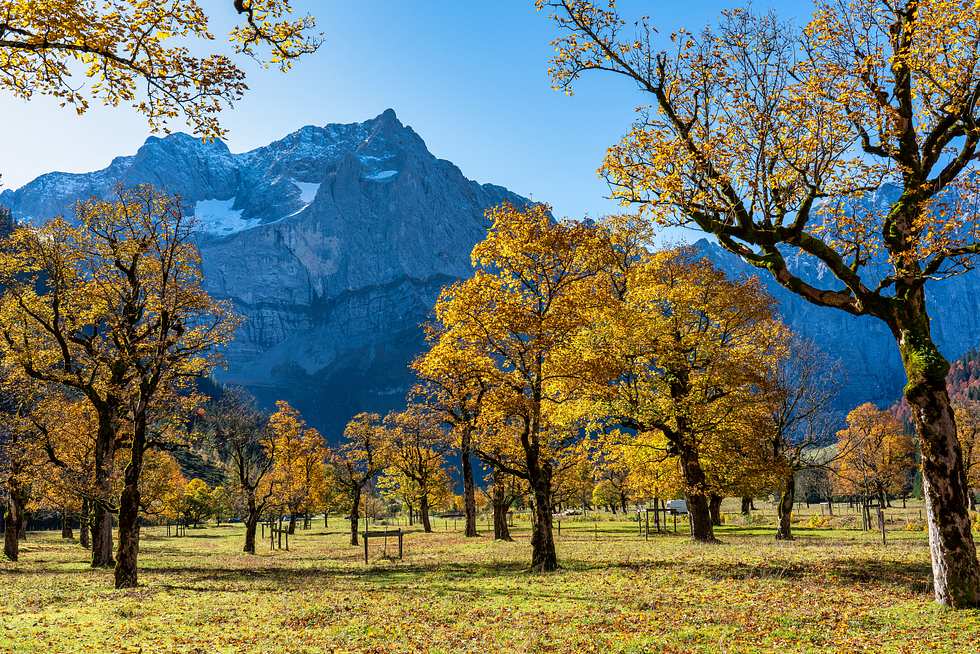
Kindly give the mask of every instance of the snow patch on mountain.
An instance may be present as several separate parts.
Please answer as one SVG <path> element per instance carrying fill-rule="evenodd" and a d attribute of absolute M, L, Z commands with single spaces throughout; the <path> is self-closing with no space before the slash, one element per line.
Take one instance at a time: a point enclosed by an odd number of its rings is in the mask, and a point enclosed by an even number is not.
<path fill-rule="evenodd" d="M 372 181 L 383 181 L 391 178 L 398 174 L 399 171 L 395 170 L 383 170 L 371 174 L 365 175 L 364 179 Z"/>
<path fill-rule="evenodd" d="M 292 183 L 299 189 L 301 194 L 300 199 L 307 206 L 312 203 L 321 185 L 320 183 L 316 183 L 300 182 L 292 179 Z"/>
<path fill-rule="evenodd" d="M 212 199 L 195 202 L 194 213 L 197 224 L 199 230 L 217 235 L 229 235 L 252 228 L 260 224 L 259 220 L 248 220 L 242 219 L 242 209 L 233 209 L 236 197 L 225 200 Z"/>

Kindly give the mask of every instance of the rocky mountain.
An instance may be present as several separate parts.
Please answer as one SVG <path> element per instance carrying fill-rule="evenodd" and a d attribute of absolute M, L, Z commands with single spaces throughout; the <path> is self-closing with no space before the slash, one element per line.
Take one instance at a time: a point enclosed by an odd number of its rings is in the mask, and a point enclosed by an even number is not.
<path fill-rule="evenodd" d="M 363 410 L 385 411 L 401 402 L 411 381 L 406 365 L 422 348 L 421 322 L 427 319 L 440 287 L 470 273 L 469 252 L 485 232 L 484 210 L 505 200 L 520 204 L 527 201 L 501 187 L 469 181 L 454 164 L 431 155 L 421 138 L 389 109 L 370 121 L 346 125 L 307 126 L 265 147 L 235 155 L 221 142 L 206 144 L 185 134 L 149 138 L 135 155 L 115 158 L 106 169 L 87 174 L 49 173 L 16 190 L 0 193 L 0 204 L 9 207 L 17 220 L 39 221 L 58 214 L 70 215 L 78 198 L 111 196 L 116 184 L 150 183 L 182 197 L 187 211 L 197 215 L 206 287 L 215 297 L 231 299 L 246 321 L 227 355 L 228 369 L 218 374 L 222 381 L 246 385 L 266 404 L 286 398 L 332 438 L 353 413 Z"/>
<path fill-rule="evenodd" d="M 231 299 L 246 321 L 228 353 L 228 369 L 218 375 L 222 381 L 247 385 L 266 405 L 285 398 L 333 439 L 350 416 L 360 410 L 384 411 L 399 404 L 412 380 L 405 366 L 423 346 L 419 324 L 427 318 L 441 286 L 470 274 L 469 251 L 485 232 L 484 210 L 503 201 L 527 202 L 506 189 L 467 180 L 456 166 L 430 154 L 421 138 L 390 110 L 362 123 L 305 127 L 269 145 L 237 155 L 220 142 L 205 144 L 185 134 L 149 138 L 135 155 L 115 158 L 104 170 L 83 174 L 49 173 L 18 189 L 0 192 L 0 206 L 10 207 L 16 219 L 39 221 L 57 214 L 70 215 L 78 198 L 111 196 L 116 184 L 150 183 L 182 197 L 187 211 L 196 214 L 207 288 L 214 296 Z M 899 395 L 905 379 L 890 332 L 877 320 L 810 305 L 762 274 L 787 323 L 842 361 L 848 376 L 839 406 L 842 413 L 864 400 L 888 407 Z M 953 360 L 980 344 L 979 272 L 932 284 L 930 301 L 936 338 L 946 356 Z M 695 246 L 732 276 L 756 274 L 755 269 L 704 239 Z M 797 258 L 792 265 L 807 278 L 819 280 L 827 273 L 813 262 Z M 889 188 L 881 196 L 866 201 L 888 201 Z"/>

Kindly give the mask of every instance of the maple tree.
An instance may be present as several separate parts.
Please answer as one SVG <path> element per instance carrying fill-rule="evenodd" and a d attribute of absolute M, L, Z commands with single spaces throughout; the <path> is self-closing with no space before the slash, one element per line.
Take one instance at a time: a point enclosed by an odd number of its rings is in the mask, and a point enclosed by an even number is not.
<path fill-rule="evenodd" d="M 179 431 L 181 418 L 197 400 L 190 387 L 193 378 L 208 374 L 218 362 L 218 348 L 231 339 L 238 322 L 227 303 L 215 302 L 202 288 L 199 254 L 190 239 L 192 222 L 184 217 L 179 200 L 145 186 L 119 191 L 116 201 L 91 200 L 76 206 L 77 227 L 57 218 L 40 227 L 23 226 L 13 233 L 0 257 L 0 269 L 5 289 L 0 302 L 0 333 L 5 361 L 31 379 L 61 387 L 84 396 L 97 416 L 94 453 L 96 525 L 93 542 L 93 566 L 111 564 L 111 512 L 118 512 L 119 536 L 115 574 L 117 588 L 136 585 L 140 504 L 139 479 L 146 451 L 167 441 Z M 120 449 L 130 454 L 123 473 L 124 483 L 117 507 L 112 500 L 111 480 L 115 456 Z"/>
<path fill-rule="evenodd" d="M 970 508 L 976 510 L 977 506 L 976 495 L 976 489 L 980 489 L 980 404 L 977 400 L 963 398 L 954 401 L 954 407 L 958 437 L 962 448 L 967 487 L 969 491 Z"/>
<path fill-rule="evenodd" d="M 37 94 L 48 95 L 84 114 L 94 100 L 113 107 L 126 102 L 146 117 L 152 130 L 165 129 L 169 121 L 183 115 L 201 137 L 216 138 L 224 133 L 218 122 L 218 112 L 240 99 L 247 88 L 244 72 L 226 55 L 215 53 L 197 57 L 190 46 L 215 41 L 209 29 L 209 13 L 195 0 L 172 0 L 150 3 L 137 0 L 84 1 L 42 0 L 6 0 L 0 3 L 0 88 L 26 100 Z M 242 20 L 228 35 L 235 52 L 287 70 L 298 57 L 316 51 L 322 39 L 312 33 L 316 23 L 310 15 L 293 19 L 289 0 L 232 0 L 231 5 Z M 91 80 L 86 87 L 79 78 Z"/>
<path fill-rule="evenodd" d="M 244 553 L 254 554 L 257 525 L 274 492 L 274 486 L 262 483 L 272 470 L 275 460 L 275 439 L 270 438 L 266 428 L 267 420 L 244 389 L 233 387 L 224 389 L 220 396 L 205 407 L 201 428 L 205 433 L 207 439 L 225 462 L 227 471 L 245 527 Z"/>
<path fill-rule="evenodd" d="M 577 357 L 589 371 L 583 377 L 589 389 L 581 410 L 603 425 L 625 429 L 641 437 L 641 448 L 662 447 L 662 461 L 654 461 L 653 480 L 669 480 L 670 460 L 676 457 L 688 502 L 694 540 L 713 543 L 711 500 L 727 492 L 742 492 L 734 487 L 768 471 L 768 461 L 756 418 L 765 402 L 765 377 L 785 330 L 773 316 L 772 301 L 756 280 L 730 281 L 722 271 L 685 250 L 667 250 L 615 259 L 630 264 L 607 269 L 608 279 L 602 301 L 596 305 L 588 328 L 577 340 Z M 647 432 L 660 432 L 664 440 L 649 437 Z M 675 484 L 668 481 L 663 490 Z"/>
<path fill-rule="evenodd" d="M 622 141 L 609 150 L 601 170 L 617 199 L 634 205 L 659 224 L 692 226 L 713 235 L 721 246 L 772 275 L 780 284 L 814 304 L 880 320 L 892 333 L 908 379 L 904 391 L 922 447 L 922 467 L 937 601 L 960 608 L 980 604 L 980 571 L 968 513 L 962 456 L 945 380 L 949 365 L 934 343 L 926 301 L 928 282 L 962 272 L 979 249 L 975 214 L 980 80 L 980 51 L 975 34 L 980 10 L 974 3 L 942 0 L 820 0 L 810 22 L 800 31 L 770 15 L 743 10 L 725 11 L 717 26 L 698 33 L 679 31 L 663 41 L 647 18 L 639 20 L 632 34 L 614 6 L 584 0 L 536 0 L 537 7 L 550 7 L 560 32 L 550 72 L 555 87 L 569 91 L 587 71 L 606 71 L 633 81 L 652 102 Z M 828 273 L 821 279 L 798 273 L 788 262 L 791 253 L 818 264 Z"/>
<path fill-rule="evenodd" d="M 492 364 L 486 355 L 471 348 L 435 323 L 425 326 L 429 348 L 410 364 L 421 382 L 413 393 L 440 414 L 445 422 L 451 426 L 449 434 L 451 443 L 459 452 L 463 485 L 463 503 L 465 518 L 464 536 L 477 537 L 476 495 L 473 466 L 474 440 L 478 428 L 483 399 L 488 389 Z"/>
<path fill-rule="evenodd" d="M 534 527 L 532 537 L 532 568 L 543 571 L 555 570 L 558 566 L 552 530 L 552 479 L 565 451 L 580 438 L 576 427 L 557 419 L 556 407 L 567 399 L 568 391 L 563 381 L 574 374 L 575 358 L 568 356 L 573 337 L 585 322 L 584 306 L 592 301 L 585 282 L 595 276 L 595 231 L 585 224 L 554 221 L 545 205 L 534 205 L 521 209 L 505 204 L 486 212 L 491 225 L 486 238 L 475 246 L 471 255 L 476 271 L 470 279 L 445 288 L 435 308 L 437 321 L 446 329 L 446 338 L 463 344 L 464 351 L 475 351 L 486 357 L 489 391 L 483 398 L 480 420 L 483 425 L 476 448 L 480 457 L 505 472 L 528 481 L 534 501 Z"/>
<path fill-rule="evenodd" d="M 294 533 L 297 515 L 309 512 L 323 485 L 325 472 L 324 462 L 328 454 L 319 431 L 308 427 L 297 410 L 284 401 L 276 401 L 277 410 L 269 417 L 268 424 L 270 447 L 275 453 L 267 483 L 273 491 L 272 500 L 282 516 L 285 512 L 289 516 L 288 533 Z"/>
<path fill-rule="evenodd" d="M 408 482 L 425 532 L 431 532 L 430 509 L 438 493 L 445 489 L 448 476 L 444 468 L 446 435 L 443 430 L 440 417 L 423 404 L 413 403 L 401 411 L 389 414 L 385 419 L 384 437 L 385 467 L 393 469 Z"/>
<path fill-rule="evenodd" d="M 773 392 L 763 428 L 768 432 L 770 445 L 777 462 L 781 478 L 777 482 L 777 505 L 778 525 L 776 538 L 780 540 L 792 540 L 792 512 L 796 489 L 796 479 L 800 472 L 815 469 L 826 470 L 834 461 L 835 456 L 827 456 L 819 446 L 826 444 L 837 417 L 833 410 L 833 403 L 838 393 L 842 372 L 839 365 L 809 341 L 796 337 L 787 341 L 785 351 L 771 368 L 769 385 Z"/>
<path fill-rule="evenodd" d="M 901 421 L 891 412 L 880 410 L 871 403 L 865 403 L 852 410 L 847 417 L 847 427 L 837 432 L 837 445 L 840 453 L 833 465 L 838 479 L 838 490 L 844 494 L 859 495 L 866 499 L 878 498 L 881 506 L 885 506 L 888 495 L 902 492 L 909 483 L 914 464 L 915 446 L 911 436 L 907 434 Z"/>
<path fill-rule="evenodd" d="M 354 416 L 344 429 L 344 440 L 340 445 L 329 452 L 327 459 L 332 469 L 331 479 L 336 486 L 344 490 L 350 510 L 350 545 L 358 545 L 358 527 L 363 491 L 385 466 L 385 432 L 381 419 L 378 414 L 362 412 Z"/>

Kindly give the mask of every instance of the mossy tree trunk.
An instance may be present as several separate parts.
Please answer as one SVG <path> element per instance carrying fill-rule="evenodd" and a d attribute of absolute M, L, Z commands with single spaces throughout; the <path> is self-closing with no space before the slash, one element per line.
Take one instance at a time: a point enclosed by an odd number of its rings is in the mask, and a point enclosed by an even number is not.
<path fill-rule="evenodd" d="M 980 574 L 975 543 L 971 531 L 966 474 L 946 382 L 949 364 L 932 341 L 923 290 L 901 289 L 897 292 L 906 291 L 905 311 L 900 314 L 894 326 L 907 378 L 904 394 L 920 441 L 923 492 L 926 507 L 935 596 L 938 602 L 954 607 L 980 606 Z"/>

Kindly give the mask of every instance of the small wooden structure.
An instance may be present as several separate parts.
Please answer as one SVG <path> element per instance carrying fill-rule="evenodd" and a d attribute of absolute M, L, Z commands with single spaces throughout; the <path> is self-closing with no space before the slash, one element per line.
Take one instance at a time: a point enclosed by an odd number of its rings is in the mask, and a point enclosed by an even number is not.
<path fill-rule="evenodd" d="M 381 537 L 385 538 L 398 536 L 398 558 L 403 559 L 403 539 L 404 533 L 400 528 L 391 530 L 366 530 L 363 532 L 364 552 L 364 563 L 368 564 L 368 545 L 370 537 Z"/>

